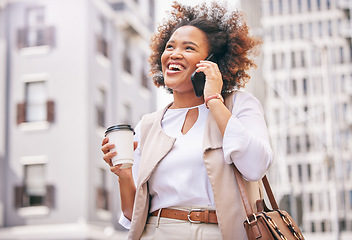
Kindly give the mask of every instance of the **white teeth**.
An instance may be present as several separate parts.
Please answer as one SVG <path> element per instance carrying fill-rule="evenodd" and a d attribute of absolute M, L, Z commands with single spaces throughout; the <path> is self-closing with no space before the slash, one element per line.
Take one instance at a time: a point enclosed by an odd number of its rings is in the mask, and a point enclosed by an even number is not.
<path fill-rule="evenodd" d="M 170 64 L 169 67 L 170 70 L 176 70 L 180 71 L 184 69 L 181 65 L 175 64 Z"/>

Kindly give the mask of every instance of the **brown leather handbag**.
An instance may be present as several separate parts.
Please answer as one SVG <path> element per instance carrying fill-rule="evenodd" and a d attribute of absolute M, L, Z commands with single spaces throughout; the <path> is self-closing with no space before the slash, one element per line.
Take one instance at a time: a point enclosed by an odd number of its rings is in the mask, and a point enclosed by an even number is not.
<path fill-rule="evenodd" d="M 250 203 L 248 200 L 248 195 L 244 185 L 244 180 L 242 174 L 238 170 L 234 165 L 234 171 L 236 179 L 238 185 L 245 210 L 247 218 L 244 222 L 244 227 L 246 231 L 249 240 L 305 240 L 298 226 L 287 212 L 279 209 L 266 176 L 263 177 L 262 180 L 264 187 L 271 205 L 273 209 L 271 210 L 267 208 L 263 199 L 257 200 L 257 204 L 258 212 L 254 213 L 254 212 Z"/>

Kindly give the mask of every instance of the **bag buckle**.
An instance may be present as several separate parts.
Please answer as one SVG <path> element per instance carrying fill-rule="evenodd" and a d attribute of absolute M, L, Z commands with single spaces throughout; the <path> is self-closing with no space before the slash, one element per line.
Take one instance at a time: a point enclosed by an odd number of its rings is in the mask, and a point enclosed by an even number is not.
<path fill-rule="evenodd" d="M 250 221 L 247 215 L 246 219 L 248 224 L 252 224 L 250 223 L 258 221 L 257 220 L 257 218 L 255 214 L 253 212 L 254 220 L 252 221 Z"/>
<path fill-rule="evenodd" d="M 194 212 L 202 212 L 205 210 L 199 209 L 193 209 L 189 211 L 187 217 L 189 222 L 198 224 L 203 222 L 200 221 L 195 221 L 190 218 L 191 213 Z"/>

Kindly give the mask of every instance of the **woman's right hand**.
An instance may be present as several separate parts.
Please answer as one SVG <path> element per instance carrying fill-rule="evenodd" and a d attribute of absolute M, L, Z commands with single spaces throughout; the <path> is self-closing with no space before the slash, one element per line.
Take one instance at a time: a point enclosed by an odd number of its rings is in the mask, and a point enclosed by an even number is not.
<path fill-rule="evenodd" d="M 105 162 L 109 164 L 111 172 L 112 172 L 118 176 L 121 180 L 126 177 L 132 177 L 132 173 L 131 168 L 120 169 L 121 165 L 122 164 L 119 164 L 115 166 L 112 165 L 112 161 L 111 159 L 118 153 L 115 151 L 111 151 L 115 146 L 115 144 L 113 143 L 109 143 L 109 141 L 108 137 L 105 137 L 103 140 L 101 149 L 104 155 L 103 158 Z M 134 142 L 134 150 L 137 148 L 138 142 Z"/>

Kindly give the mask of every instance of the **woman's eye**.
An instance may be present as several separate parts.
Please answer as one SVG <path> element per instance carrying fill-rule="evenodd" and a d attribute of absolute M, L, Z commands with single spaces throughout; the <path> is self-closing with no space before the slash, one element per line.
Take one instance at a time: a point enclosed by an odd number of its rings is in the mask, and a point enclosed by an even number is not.
<path fill-rule="evenodd" d="M 165 49 L 172 49 L 173 47 L 173 46 L 169 44 L 167 45 L 166 45 Z"/>

